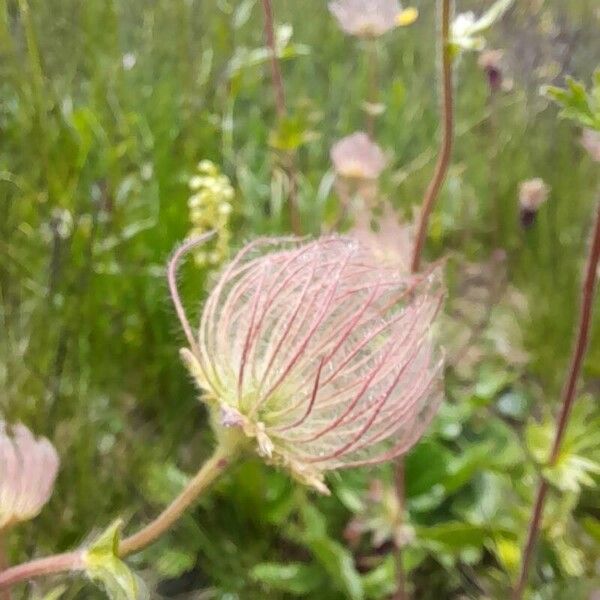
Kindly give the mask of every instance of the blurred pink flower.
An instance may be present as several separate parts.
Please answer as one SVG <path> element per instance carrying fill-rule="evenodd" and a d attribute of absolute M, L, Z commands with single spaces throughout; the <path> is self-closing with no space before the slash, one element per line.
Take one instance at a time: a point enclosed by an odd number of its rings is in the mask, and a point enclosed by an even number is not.
<path fill-rule="evenodd" d="M 331 158 L 336 173 L 340 176 L 352 179 L 377 179 L 386 165 L 386 158 L 380 147 L 370 139 L 365 132 L 357 132 L 336 142 L 331 149 Z"/>
<path fill-rule="evenodd" d="M 581 144 L 588 153 L 592 160 L 596 162 L 600 162 L 600 132 L 590 129 L 584 129 L 581 139 Z"/>
<path fill-rule="evenodd" d="M 52 444 L 45 438 L 36 439 L 24 425 L 18 424 L 10 428 L 0 420 L 0 531 L 17 523 L 31 519 L 37 516 L 50 497 L 59 466 L 59 458 Z"/>
<path fill-rule="evenodd" d="M 246 246 L 226 269 L 208 299 L 201 320 L 196 347 L 181 353 L 199 386 L 207 393 L 204 397 L 221 432 L 225 429 L 242 431 L 268 463 L 285 467 L 299 480 L 327 493 L 323 478 L 326 470 L 378 463 L 405 453 L 420 437 L 434 415 L 442 396 L 442 365 L 430 328 L 442 301 L 440 270 L 434 267 L 428 274 L 412 277 L 400 275 L 397 269 L 377 266 L 370 252 L 354 239 L 329 237 L 302 244 L 295 240 L 260 240 Z"/>
<path fill-rule="evenodd" d="M 338 22 L 342 30 L 348 34 L 366 38 L 378 37 L 399 26 L 411 25 L 416 19 L 419 13 L 413 7 L 403 10 L 401 4 L 396 0 L 335 0 L 329 3 L 329 9 Z"/>

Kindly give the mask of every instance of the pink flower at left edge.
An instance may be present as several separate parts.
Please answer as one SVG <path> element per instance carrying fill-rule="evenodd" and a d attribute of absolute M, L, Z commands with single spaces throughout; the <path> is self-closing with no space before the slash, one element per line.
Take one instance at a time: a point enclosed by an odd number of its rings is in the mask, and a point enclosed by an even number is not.
<path fill-rule="evenodd" d="M 51 496 L 60 462 L 54 446 L 45 438 L 35 438 L 29 429 L 21 424 L 10 426 L 0 419 L 0 530 L 8 528 L 16 524 L 36 517 Z"/>

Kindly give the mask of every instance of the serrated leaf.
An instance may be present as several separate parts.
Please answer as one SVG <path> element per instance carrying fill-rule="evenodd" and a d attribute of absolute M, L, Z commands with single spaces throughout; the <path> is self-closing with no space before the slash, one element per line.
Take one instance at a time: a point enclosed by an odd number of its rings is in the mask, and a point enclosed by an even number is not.
<path fill-rule="evenodd" d="M 102 533 L 87 549 L 84 560 L 87 574 L 90 578 L 104 588 L 110 600 L 146 600 L 149 596 L 146 588 L 140 580 L 118 556 L 122 520 L 117 520 Z"/>

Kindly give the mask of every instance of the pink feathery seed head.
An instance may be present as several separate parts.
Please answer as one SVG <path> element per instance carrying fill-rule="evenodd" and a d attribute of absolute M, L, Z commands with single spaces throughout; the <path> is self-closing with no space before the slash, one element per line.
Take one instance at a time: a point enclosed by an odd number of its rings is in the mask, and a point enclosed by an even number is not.
<path fill-rule="evenodd" d="M 0 420 L 0 531 L 17 523 L 31 519 L 38 515 L 41 510 L 50 498 L 59 466 L 59 458 L 52 444 L 45 438 L 36 438 L 24 425 L 18 424 L 10 427 Z"/>
<path fill-rule="evenodd" d="M 206 303 L 195 343 L 181 353 L 210 407 L 218 436 L 237 431 L 270 463 L 286 468 L 298 479 L 327 493 L 323 473 L 338 468 L 379 463 L 405 453 L 421 436 L 433 416 L 442 397 L 442 363 L 432 335 L 432 325 L 443 297 L 440 269 L 436 268 L 418 276 L 401 275 L 396 267 L 379 266 L 370 251 L 355 240 L 341 237 L 327 237 L 308 242 L 275 239 L 255 241 L 244 248 L 222 273 Z"/>
<path fill-rule="evenodd" d="M 397 17 L 402 13 L 402 8 L 398 0 L 337 0 L 329 2 L 328 9 L 336 19 L 340 27 L 345 33 L 356 36 L 366 38 L 378 37 L 395 28 L 398 24 Z"/>
<path fill-rule="evenodd" d="M 330 154 L 336 174 L 349 179 L 377 179 L 386 166 L 387 160 L 381 148 L 364 132 L 360 131 L 341 139 L 332 146 Z"/>

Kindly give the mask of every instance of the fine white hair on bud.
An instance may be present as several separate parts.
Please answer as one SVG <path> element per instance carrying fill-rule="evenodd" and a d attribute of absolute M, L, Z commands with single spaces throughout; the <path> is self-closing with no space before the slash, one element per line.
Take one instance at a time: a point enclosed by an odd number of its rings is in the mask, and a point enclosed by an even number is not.
<path fill-rule="evenodd" d="M 17 523 L 31 519 L 38 515 L 51 496 L 59 466 L 59 458 L 53 445 L 45 438 L 36 439 L 27 427 L 19 423 L 11 427 L 0 420 L 0 530 L 5 529 Z"/>
<path fill-rule="evenodd" d="M 431 420 L 442 397 L 442 363 L 432 335 L 432 324 L 443 299 L 440 268 L 435 266 L 417 277 L 401 272 L 394 266 L 378 265 L 372 252 L 356 240 L 340 237 L 326 237 L 308 243 L 295 240 L 258 240 L 245 247 L 222 273 L 206 303 L 196 339 L 182 355 L 212 411 L 215 428 L 238 428 L 267 462 L 287 468 L 298 479 L 326 493 L 323 473 L 339 468 L 378 463 L 401 455 L 416 443 Z"/>

